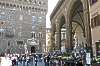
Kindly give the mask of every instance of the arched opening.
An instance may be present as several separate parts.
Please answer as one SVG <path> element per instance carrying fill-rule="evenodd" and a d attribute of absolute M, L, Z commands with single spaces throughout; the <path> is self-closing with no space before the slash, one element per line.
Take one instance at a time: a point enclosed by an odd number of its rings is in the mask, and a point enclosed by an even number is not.
<path fill-rule="evenodd" d="M 72 44 L 72 48 L 74 48 L 76 44 L 79 46 L 84 47 L 85 43 L 86 43 L 83 30 L 82 29 L 80 25 L 74 22 L 72 24 L 72 39 L 73 43 Z"/>
<path fill-rule="evenodd" d="M 84 19 L 83 14 L 83 5 L 81 1 L 81 0 L 80 1 L 76 1 L 73 5 L 70 11 L 70 18 L 69 16 L 70 20 L 71 34 L 71 40 L 70 38 L 71 46 L 72 50 L 75 46 L 76 45 L 83 47 L 84 47 L 86 42 L 85 37 L 85 30 L 84 21 L 83 17 Z"/>
<path fill-rule="evenodd" d="M 60 44 L 61 50 L 63 52 L 67 51 L 66 50 L 65 48 L 66 44 L 66 30 L 65 17 L 63 15 L 60 19 L 60 35 L 61 39 L 60 37 L 61 44 L 60 42 L 61 46 Z"/>
<path fill-rule="evenodd" d="M 36 51 L 35 52 L 35 47 L 33 46 L 31 46 L 31 53 L 35 53 Z"/>

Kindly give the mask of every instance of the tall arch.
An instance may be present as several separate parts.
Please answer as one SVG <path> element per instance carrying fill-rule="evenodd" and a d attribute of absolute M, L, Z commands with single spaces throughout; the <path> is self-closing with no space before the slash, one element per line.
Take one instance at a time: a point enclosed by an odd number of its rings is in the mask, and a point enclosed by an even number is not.
<path fill-rule="evenodd" d="M 59 45 L 62 52 L 65 52 L 66 42 L 66 25 L 65 16 L 63 14 L 60 18 L 60 45 Z"/>
<path fill-rule="evenodd" d="M 86 39 L 86 43 L 89 47 L 91 44 L 91 31 L 90 26 L 89 22 L 90 24 L 89 15 L 89 8 L 88 10 L 89 6 L 88 8 L 89 4 L 88 6 L 88 1 L 84 0 L 85 1 L 81 0 L 72 0 L 74 1 L 70 0 L 69 4 L 67 8 L 67 12 L 66 10 L 67 15 L 65 16 L 67 16 L 66 20 L 67 24 L 66 22 L 67 26 L 68 29 L 69 27 L 69 37 L 68 38 L 70 39 L 68 43 L 66 44 L 70 44 L 70 48 L 72 48 L 72 44 L 71 46 L 73 39 L 73 35 L 72 37 L 73 31 L 72 33 L 73 29 L 73 23 L 77 23 L 78 25 L 79 27 L 80 25 L 79 29 L 80 27 L 83 32 L 83 36 L 85 41 Z"/>
<path fill-rule="evenodd" d="M 61 37 L 62 33 L 61 35 L 62 30 L 64 27 L 65 22 L 65 18 L 63 14 L 62 14 L 59 16 L 58 17 L 55 21 L 57 22 L 55 22 L 56 26 L 55 37 L 55 48 L 56 46 L 55 50 L 61 50 L 61 45 L 62 47 L 61 43 L 62 39 L 61 41 L 62 37 L 61 39 L 62 35 Z"/>

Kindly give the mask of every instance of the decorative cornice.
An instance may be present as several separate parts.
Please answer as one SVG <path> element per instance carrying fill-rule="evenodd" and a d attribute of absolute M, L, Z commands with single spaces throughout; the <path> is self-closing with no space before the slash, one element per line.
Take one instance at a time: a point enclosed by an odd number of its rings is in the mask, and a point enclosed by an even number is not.
<path fill-rule="evenodd" d="M 59 0 L 56 6 L 50 16 L 50 20 L 54 17 L 57 12 L 65 0 Z"/>
<path fill-rule="evenodd" d="M 43 8 L 35 6 L 32 5 L 32 6 L 20 4 L 16 3 L 11 3 L 13 2 L 9 3 L 11 2 L 6 2 L 0 1 L 0 6 L 3 6 L 7 8 L 12 8 L 24 10 L 29 10 L 37 12 L 45 12 L 46 14 L 47 10 L 46 8 Z"/>

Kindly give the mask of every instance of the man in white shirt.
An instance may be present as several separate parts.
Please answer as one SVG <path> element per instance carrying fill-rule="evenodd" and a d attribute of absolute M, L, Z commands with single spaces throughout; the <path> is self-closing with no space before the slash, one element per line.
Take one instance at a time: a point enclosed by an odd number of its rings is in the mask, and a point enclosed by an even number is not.
<path fill-rule="evenodd" d="M 3 55 L 0 56 L 0 66 L 11 66 L 12 65 L 11 61 L 9 57 L 5 57 L 4 53 Z"/>

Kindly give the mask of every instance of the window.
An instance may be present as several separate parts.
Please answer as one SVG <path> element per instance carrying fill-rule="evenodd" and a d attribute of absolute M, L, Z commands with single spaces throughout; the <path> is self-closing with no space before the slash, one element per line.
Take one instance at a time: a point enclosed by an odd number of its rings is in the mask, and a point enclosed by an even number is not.
<path fill-rule="evenodd" d="M 32 36 L 32 38 L 36 38 L 36 35 L 33 31 Z"/>
<path fill-rule="evenodd" d="M 26 10 L 28 10 L 28 7 L 26 5 Z"/>
<path fill-rule="evenodd" d="M 19 5 L 17 5 L 17 8 L 19 8 Z"/>
<path fill-rule="evenodd" d="M 8 46 L 10 46 L 10 41 L 8 41 Z"/>
<path fill-rule="evenodd" d="M 17 44 L 20 45 L 24 44 L 24 42 L 22 41 L 17 41 Z"/>
<path fill-rule="evenodd" d="M 14 7 L 16 7 L 15 3 L 13 6 Z"/>
<path fill-rule="evenodd" d="M 30 10 L 33 8 L 29 7 L 29 11 Z"/>
<path fill-rule="evenodd" d="M 11 7 L 14 5 L 10 4 L 10 8 Z"/>
<path fill-rule="evenodd" d="M 20 9 L 22 9 L 22 6 L 20 6 Z"/>
<path fill-rule="evenodd" d="M 41 2 L 39 0 L 39 5 L 41 5 Z"/>
<path fill-rule="evenodd" d="M 37 11 L 37 8 L 34 9 Z"/>
<path fill-rule="evenodd" d="M 95 17 L 91 19 L 91 27 L 93 28 L 97 26 L 100 26 L 100 15 L 99 15 L 95 16 Z"/>
<path fill-rule="evenodd" d="M 38 5 L 40 6 L 42 4 L 41 1 L 38 1 Z"/>
<path fill-rule="evenodd" d="M 65 39 L 65 33 L 63 33 L 63 39 Z"/>
<path fill-rule="evenodd" d="M 35 5 L 37 3 L 36 0 L 34 2 Z"/>
<path fill-rule="evenodd" d="M 39 32 L 39 38 L 42 38 L 42 34 L 43 33 Z"/>
<path fill-rule="evenodd" d="M 38 37 L 41 38 L 40 33 L 39 33 Z"/>
<path fill-rule="evenodd" d="M 5 6 L 5 3 L 2 3 L 3 6 Z"/>
<path fill-rule="evenodd" d="M 97 56 L 100 56 L 100 41 L 99 41 L 95 43 L 96 45 L 96 52 Z"/>
<path fill-rule="evenodd" d="M 8 2 L 7 4 L 6 2 L 6 6 L 9 6 Z"/>
<path fill-rule="evenodd" d="M 9 16 L 4 14 L 1 14 L 0 17 L 1 20 L 5 20 L 8 19 Z"/>
<path fill-rule="evenodd" d="M 34 9 L 34 7 L 31 8 Z"/>
<path fill-rule="evenodd" d="M 34 33 L 33 32 L 33 37 L 36 38 L 36 34 Z"/>
<path fill-rule="evenodd" d="M 99 0 L 90 0 L 90 3 L 91 5 L 97 2 Z"/>
<path fill-rule="evenodd" d="M 91 19 L 91 27 L 94 28 L 94 22 L 93 24 L 94 20 L 95 19 Z"/>
<path fill-rule="evenodd" d="M 32 24 L 35 25 L 38 19 L 37 16 L 32 16 Z"/>

